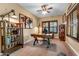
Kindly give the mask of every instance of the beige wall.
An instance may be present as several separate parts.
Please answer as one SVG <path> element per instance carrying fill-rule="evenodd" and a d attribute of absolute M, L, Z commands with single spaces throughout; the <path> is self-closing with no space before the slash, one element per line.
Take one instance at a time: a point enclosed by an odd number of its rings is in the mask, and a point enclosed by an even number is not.
<path fill-rule="evenodd" d="M 8 9 L 7 10 L 7 11 L 4 11 L 0 12 L 0 14 L 3 14 L 5 12 L 5 13 L 11 10 L 12 9 L 13 9 L 15 10 L 17 17 L 18 15 L 19 17 L 19 13 L 21 13 L 27 16 L 32 18 L 33 20 L 33 28 L 37 26 L 37 20 L 39 19 L 28 11 L 23 8 L 19 5 L 18 4 L 14 4 L 8 3 L 10 4 L 6 3 L 8 4 L 3 3 L 5 4 L 0 4 L 0 10 Z M 24 36 L 24 43 L 27 39 L 28 37 L 28 39 L 31 38 L 30 35 L 33 31 L 32 30 L 34 29 L 25 29 L 23 30 Z M 18 21 L 19 19 L 19 18 L 18 16 Z"/>
<path fill-rule="evenodd" d="M 58 21 L 58 25 L 62 24 L 62 16 L 53 16 L 49 17 L 46 17 L 40 18 L 40 23 L 41 25 L 42 21 L 48 21 L 57 20 Z M 59 30 L 57 34 L 55 34 L 55 37 L 58 37 Z M 58 27 L 59 29 L 59 26 Z"/>

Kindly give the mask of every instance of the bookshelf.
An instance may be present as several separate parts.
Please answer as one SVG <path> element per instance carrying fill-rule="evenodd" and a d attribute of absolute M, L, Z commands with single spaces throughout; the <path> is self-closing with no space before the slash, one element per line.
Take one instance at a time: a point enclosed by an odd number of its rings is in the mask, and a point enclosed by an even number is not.
<path fill-rule="evenodd" d="M 7 55 L 8 55 L 14 51 L 18 49 L 23 47 L 23 31 L 22 24 L 20 23 L 11 23 L 7 21 L 0 21 L 0 28 L 1 32 L 0 30 L 0 36 L 2 41 L 0 42 L 2 42 L 1 47 L 1 52 Z"/>
<path fill-rule="evenodd" d="M 15 14 L 15 10 L 11 10 L 11 11 L 5 14 L 0 15 L 0 16 L 2 19 L 0 21 L 0 53 L 4 53 L 3 54 L 8 56 L 9 55 L 13 52 L 21 48 L 23 48 L 23 24 L 21 23 L 19 23 L 19 20 L 14 18 L 11 17 L 12 14 L 12 12 L 14 16 Z M 14 21 L 13 19 L 15 19 L 15 21 L 15 22 L 10 22 L 13 21 Z M 18 22 L 16 22 L 17 21 L 18 20 Z"/>
<path fill-rule="evenodd" d="M 16 51 L 18 49 L 23 47 L 23 31 L 22 24 L 20 23 L 11 23 L 7 21 L 6 21 L 2 20 L 4 21 L 0 21 L 0 28 L 1 32 L 0 30 L 1 43 L 2 41 L 1 48 L 1 52 L 5 54 L 6 55 L 8 55 L 14 51 Z"/>

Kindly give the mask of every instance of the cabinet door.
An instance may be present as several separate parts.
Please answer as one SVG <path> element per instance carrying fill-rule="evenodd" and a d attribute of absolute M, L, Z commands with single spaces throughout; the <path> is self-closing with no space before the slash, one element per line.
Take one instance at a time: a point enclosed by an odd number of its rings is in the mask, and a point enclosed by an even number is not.
<path fill-rule="evenodd" d="M 2 45 L 1 36 L 0 37 L 0 54 L 1 52 L 1 48 L 2 50 L 1 45 Z"/>
<path fill-rule="evenodd" d="M 60 40 L 65 41 L 65 25 L 60 25 L 59 28 L 59 36 Z"/>

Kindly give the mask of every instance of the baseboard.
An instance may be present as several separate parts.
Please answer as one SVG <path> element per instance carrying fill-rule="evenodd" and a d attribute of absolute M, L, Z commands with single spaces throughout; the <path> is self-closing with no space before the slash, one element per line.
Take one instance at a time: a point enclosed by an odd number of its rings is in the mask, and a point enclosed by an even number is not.
<path fill-rule="evenodd" d="M 25 41 L 24 44 L 25 44 L 33 40 L 34 39 L 32 39 Z"/>
<path fill-rule="evenodd" d="M 70 48 L 75 54 L 77 56 L 79 56 L 79 55 L 71 45 L 67 42 L 66 41 L 67 44 Z"/>

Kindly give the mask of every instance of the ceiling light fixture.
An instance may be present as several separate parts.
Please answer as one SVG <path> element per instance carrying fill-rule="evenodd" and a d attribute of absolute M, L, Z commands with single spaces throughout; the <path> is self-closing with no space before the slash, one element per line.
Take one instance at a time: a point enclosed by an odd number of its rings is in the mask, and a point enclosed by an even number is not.
<path fill-rule="evenodd" d="M 13 18 L 17 18 L 17 16 L 15 15 L 10 16 Z"/>
<path fill-rule="evenodd" d="M 10 11 L 14 13 L 13 14 L 11 17 L 13 18 L 17 18 L 17 16 L 15 14 L 15 10 Z"/>
<path fill-rule="evenodd" d="M 42 11 L 42 14 L 45 15 L 47 14 L 47 11 Z"/>

